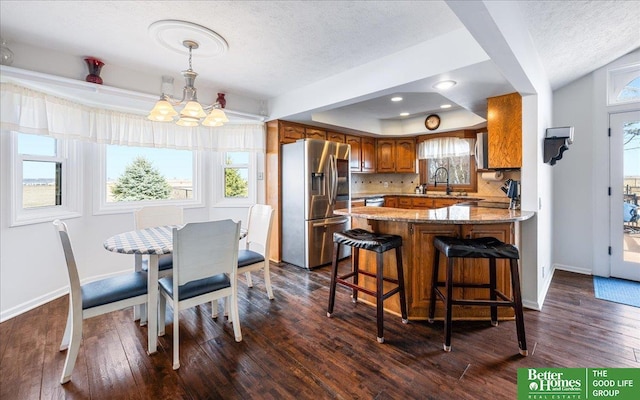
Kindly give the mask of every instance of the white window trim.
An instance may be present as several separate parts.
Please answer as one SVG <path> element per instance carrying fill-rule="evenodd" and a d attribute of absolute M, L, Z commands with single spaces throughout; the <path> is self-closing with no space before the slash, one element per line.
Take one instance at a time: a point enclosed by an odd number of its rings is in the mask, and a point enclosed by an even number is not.
<path fill-rule="evenodd" d="M 82 194 L 80 189 L 82 180 L 81 157 L 79 149 L 80 144 L 76 141 L 56 139 L 56 156 L 38 156 L 18 154 L 18 132 L 11 132 L 11 164 L 13 170 L 11 176 L 11 187 L 14 192 L 11 198 L 11 212 L 10 227 L 19 226 L 53 221 L 58 218 L 64 219 L 82 217 Z M 23 161 L 32 161 L 58 162 L 62 164 L 62 205 L 58 205 L 26 209 L 22 207 L 23 201 Z"/>
<path fill-rule="evenodd" d="M 93 191 L 94 197 L 93 201 L 94 215 L 101 215 L 131 212 L 145 206 L 164 205 L 173 205 L 180 206 L 184 208 L 193 208 L 204 207 L 204 184 L 201 171 L 203 171 L 203 155 L 198 151 L 193 151 L 193 198 L 189 200 L 159 200 L 115 202 L 110 203 L 106 201 L 106 144 L 94 145 L 95 151 L 94 163 L 97 163 L 94 168 Z"/>
<path fill-rule="evenodd" d="M 640 64 L 636 63 L 606 71 L 607 72 L 607 106 L 634 103 L 640 102 L 638 99 L 620 100 L 617 99 L 618 94 L 626 87 L 626 85 L 634 79 L 640 77 Z"/>
<path fill-rule="evenodd" d="M 224 157 L 227 152 L 235 152 L 231 151 L 220 151 L 215 153 L 213 165 L 213 174 L 212 197 L 214 200 L 212 207 L 228 207 L 249 206 L 257 203 L 257 180 L 256 176 L 257 170 L 257 152 L 246 150 L 236 150 L 239 152 L 249 152 L 248 174 L 249 193 L 247 198 L 226 198 L 224 194 L 225 177 L 224 174 L 225 167 L 233 167 L 233 165 L 229 166 L 225 164 L 225 159 Z"/>

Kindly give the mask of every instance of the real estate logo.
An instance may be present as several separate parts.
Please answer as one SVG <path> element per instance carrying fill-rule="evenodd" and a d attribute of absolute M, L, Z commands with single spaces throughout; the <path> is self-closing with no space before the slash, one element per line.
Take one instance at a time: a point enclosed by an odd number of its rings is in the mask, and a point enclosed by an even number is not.
<path fill-rule="evenodd" d="M 599 399 L 634 400 L 640 399 L 640 369 L 628 368 L 522 368 L 517 371 L 518 385 L 518 400 L 522 400 Z"/>

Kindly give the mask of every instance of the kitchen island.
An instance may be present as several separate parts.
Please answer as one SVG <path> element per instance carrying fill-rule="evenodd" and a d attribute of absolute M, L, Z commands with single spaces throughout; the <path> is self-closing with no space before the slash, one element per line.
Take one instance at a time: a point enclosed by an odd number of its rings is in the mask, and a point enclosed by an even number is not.
<path fill-rule="evenodd" d="M 399 235 L 403 238 L 402 254 L 409 319 L 418 320 L 427 319 L 430 299 L 431 277 L 434 253 L 433 238 L 438 235 L 463 237 L 467 238 L 494 237 L 501 241 L 519 246 L 519 223 L 533 217 L 535 212 L 508 209 L 479 207 L 471 204 L 463 204 L 453 206 L 425 210 L 384 207 L 354 207 L 336 210 L 334 214 L 352 217 L 351 228 L 360 228 L 375 232 Z M 488 282 L 489 272 L 487 259 L 464 259 L 455 262 L 465 262 L 464 266 L 457 264 L 454 275 L 454 281 L 469 283 Z M 453 319 L 478 320 L 490 320 L 490 308 L 486 307 L 454 306 Z M 510 277 L 507 263 L 503 260 L 497 260 L 497 287 L 508 296 L 511 296 Z M 454 288 L 454 296 L 467 299 L 486 298 L 487 290 L 472 288 Z M 366 251 L 360 251 L 360 267 L 371 272 L 375 272 L 375 255 Z M 395 258 L 389 254 L 384 254 L 385 276 L 396 277 Z M 385 310 L 400 315 L 399 296 L 394 296 L 385 301 Z M 499 319 L 513 319 L 513 309 L 500 307 L 499 312 Z M 374 289 L 375 281 L 361 276 L 360 281 L 366 287 Z M 375 305 L 375 298 L 363 294 L 357 300 Z M 436 306 L 436 319 L 442 319 L 443 315 L 442 303 L 438 301 Z M 441 257 L 441 263 L 439 280 L 444 280 L 444 266 L 445 258 Z"/>

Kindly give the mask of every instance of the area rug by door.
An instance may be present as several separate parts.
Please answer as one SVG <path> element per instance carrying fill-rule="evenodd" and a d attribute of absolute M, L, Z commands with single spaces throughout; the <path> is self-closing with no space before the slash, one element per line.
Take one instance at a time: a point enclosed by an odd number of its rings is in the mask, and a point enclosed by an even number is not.
<path fill-rule="evenodd" d="M 620 303 L 637 307 L 640 307 L 640 282 L 614 278 L 607 278 L 596 276 L 594 276 L 594 289 L 596 298 L 613 302 Z"/>

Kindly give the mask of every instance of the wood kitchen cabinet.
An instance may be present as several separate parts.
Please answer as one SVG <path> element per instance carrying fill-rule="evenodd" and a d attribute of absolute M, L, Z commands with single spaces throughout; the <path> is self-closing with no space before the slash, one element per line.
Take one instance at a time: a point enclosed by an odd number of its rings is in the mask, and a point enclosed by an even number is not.
<path fill-rule="evenodd" d="M 390 196 L 385 196 L 385 207 L 392 207 L 397 208 L 398 206 L 398 197 Z"/>
<path fill-rule="evenodd" d="M 279 123 L 279 140 L 280 144 L 292 143 L 300 139 L 305 138 L 305 127 L 301 125 L 294 124 L 283 122 Z"/>
<path fill-rule="evenodd" d="M 430 198 L 413 198 L 412 201 L 412 208 L 417 209 L 429 209 L 434 208 L 434 199 Z"/>
<path fill-rule="evenodd" d="M 411 198 L 409 197 L 399 197 L 398 200 L 398 208 L 410 209 L 413 208 L 413 203 Z"/>
<path fill-rule="evenodd" d="M 521 168 L 522 164 L 522 99 L 519 93 L 512 93 L 510 94 L 488 98 L 487 103 L 488 157 L 489 155 L 488 164 L 489 168 Z"/>
<path fill-rule="evenodd" d="M 399 139 L 379 139 L 376 141 L 377 153 L 377 167 L 376 171 L 379 173 L 415 173 L 416 146 L 414 138 L 403 138 Z"/>
<path fill-rule="evenodd" d="M 461 202 L 460 200 L 452 199 L 447 199 L 435 198 L 433 202 L 433 208 L 440 208 L 452 206 L 456 204 Z"/>
<path fill-rule="evenodd" d="M 513 224 L 509 223 L 504 224 L 474 225 L 463 225 L 461 231 L 461 237 L 470 238 L 493 237 L 505 243 L 513 243 L 515 237 Z M 465 259 L 464 263 L 462 279 L 463 283 L 487 283 L 488 270 L 488 259 Z M 509 260 L 501 259 L 496 260 L 497 272 L 497 286 L 507 297 L 511 297 L 512 294 L 510 282 L 511 281 Z M 466 299 L 476 299 L 487 298 L 487 289 L 466 288 L 462 288 L 462 296 Z M 482 317 L 490 317 L 490 309 L 487 307 L 479 307 L 475 310 Z M 509 308 L 500 307 L 498 316 L 513 315 L 513 310 Z M 500 314 L 501 310 L 504 314 Z"/>
<path fill-rule="evenodd" d="M 306 127 L 305 130 L 305 138 L 326 140 L 327 136 L 326 131 L 318 129 Z"/>
<path fill-rule="evenodd" d="M 402 138 L 400 139 L 396 139 L 396 172 L 401 173 L 416 173 L 416 142 L 414 138 Z"/>
<path fill-rule="evenodd" d="M 341 133 L 333 132 L 327 132 L 327 140 L 334 142 L 343 143 L 345 143 L 345 134 Z"/>
<path fill-rule="evenodd" d="M 345 142 L 351 146 L 350 166 L 351 172 L 376 172 L 376 144 L 374 138 L 349 135 L 345 135 Z"/>

